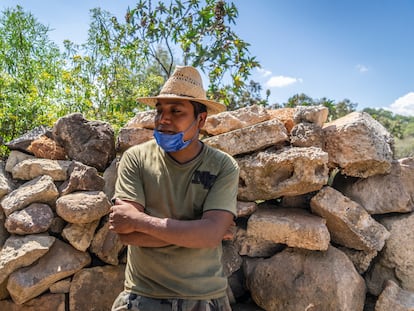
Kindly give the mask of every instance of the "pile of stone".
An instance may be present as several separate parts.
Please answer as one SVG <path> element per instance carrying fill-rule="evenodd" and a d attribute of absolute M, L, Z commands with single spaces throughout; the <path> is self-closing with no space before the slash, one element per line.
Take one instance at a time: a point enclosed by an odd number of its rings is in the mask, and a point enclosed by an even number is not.
<path fill-rule="evenodd" d="M 328 123 L 328 112 L 326 107 L 304 107 L 269 110 L 257 105 L 208 117 L 203 133 L 203 141 L 234 156 L 240 167 L 237 228 L 234 240 L 224 242 L 223 264 L 230 283 L 228 293 L 235 310 L 281 310 L 286 311 L 347 310 L 351 311 L 414 310 L 414 298 L 414 158 L 393 160 L 393 139 L 385 129 L 367 114 L 356 112 Z M 131 146 L 152 139 L 154 111 L 140 112 L 115 136 L 111 126 L 103 122 L 85 120 L 81 114 L 72 114 L 58 120 L 52 129 L 39 128 L 6 145 L 12 150 L 7 160 L 0 165 L 0 310 L 109 310 L 116 295 L 122 290 L 125 259 L 125 248 L 108 228 L 107 217 L 116 177 L 117 156 Z"/>

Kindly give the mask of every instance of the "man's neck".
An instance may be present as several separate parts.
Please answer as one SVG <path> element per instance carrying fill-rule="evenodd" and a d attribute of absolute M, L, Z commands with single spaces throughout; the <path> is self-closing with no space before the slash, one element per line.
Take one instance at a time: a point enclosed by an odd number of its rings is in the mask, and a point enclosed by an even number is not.
<path fill-rule="evenodd" d="M 201 151 L 203 148 L 203 144 L 200 140 L 196 139 L 192 143 L 182 150 L 176 152 L 172 152 L 168 153 L 175 161 L 181 164 L 187 163 L 188 162 L 192 160 L 199 155 Z"/>

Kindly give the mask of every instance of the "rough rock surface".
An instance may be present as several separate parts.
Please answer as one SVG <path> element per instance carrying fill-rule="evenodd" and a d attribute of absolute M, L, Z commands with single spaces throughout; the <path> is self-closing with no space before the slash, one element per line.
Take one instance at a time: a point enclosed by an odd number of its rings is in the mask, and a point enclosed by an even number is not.
<path fill-rule="evenodd" d="M 308 212 L 301 209 L 265 208 L 261 208 L 249 217 L 247 228 L 247 235 L 258 239 L 269 240 L 275 243 L 285 244 L 291 247 L 295 247 L 313 250 L 327 250 L 330 242 L 330 235 L 326 226 L 326 222 L 323 218 L 313 215 Z"/>
<path fill-rule="evenodd" d="M 233 111 L 228 111 L 222 112 L 218 114 L 212 115 L 207 117 L 206 122 L 202 130 L 209 135 L 216 135 L 232 131 L 233 130 L 239 129 L 268 120 L 271 118 L 267 111 L 263 106 L 254 105 L 252 106 L 246 107 Z"/>
<path fill-rule="evenodd" d="M 89 223 L 99 219 L 108 213 L 110 208 L 111 204 L 103 191 L 80 191 L 61 196 L 56 202 L 56 213 L 66 221 L 71 223 L 82 224 Z"/>
<path fill-rule="evenodd" d="M 371 214 L 402 213 L 410 212 L 414 210 L 414 158 L 404 158 L 392 162 L 390 174 L 372 176 L 367 178 L 361 179 L 351 178 L 338 174 L 335 178 L 334 187 L 339 190 L 345 195 L 351 199 L 359 203 Z"/>
<path fill-rule="evenodd" d="M 237 160 L 240 167 L 240 180 L 238 198 L 244 201 L 251 201 L 271 199 L 275 199 L 284 196 L 291 196 L 303 194 L 321 189 L 328 182 L 328 154 L 318 148 L 312 147 L 306 148 L 292 147 L 294 148 L 287 147 L 280 150 L 275 150 L 269 149 Z"/>
<path fill-rule="evenodd" d="M 5 226 L 8 232 L 10 233 L 22 235 L 29 234 L 34 234 L 43 232 L 47 231 L 52 224 L 54 216 L 52 209 L 47 204 L 41 203 L 32 203 L 27 207 L 22 210 L 14 212 L 8 216 L 5 222 Z"/>
<path fill-rule="evenodd" d="M 116 266 L 110 266 L 94 267 L 81 270 L 74 275 L 70 289 L 69 302 L 69 306 L 70 310 L 79 310 L 98 311 L 107 310 L 108 306 L 111 306 L 114 300 L 123 289 L 124 275 L 125 265 L 120 265 Z M 88 296 L 84 294 L 88 292 Z"/>
<path fill-rule="evenodd" d="M 219 135 L 204 139 L 203 142 L 213 147 L 221 150 L 231 155 L 236 155 L 261 150 L 271 146 L 282 144 L 288 140 L 288 136 L 285 127 L 280 121 L 274 119 L 269 121 L 265 121 L 251 126 L 235 130 Z"/>
<path fill-rule="evenodd" d="M 84 118 L 82 114 L 78 113 L 74 113 L 61 118 L 56 122 L 53 128 L 53 137 L 65 150 L 68 156 L 71 160 L 75 160 L 87 165 L 94 167 L 101 172 L 110 164 L 115 157 L 115 138 L 113 129 L 108 123 L 100 121 L 89 121 Z"/>
<path fill-rule="evenodd" d="M 23 209 L 27 206 L 32 203 L 44 203 L 54 205 L 55 202 L 59 195 L 58 191 L 51 177 L 47 175 L 43 175 L 31 180 L 27 182 L 4 197 L 0 202 L 0 204 L 6 216 L 9 216 L 12 212 Z"/>
<path fill-rule="evenodd" d="M 358 250 L 373 251 L 380 251 L 383 247 L 390 234 L 385 227 L 376 221 L 357 203 L 344 196 L 338 191 L 328 186 L 322 189 L 312 198 L 311 203 L 312 212 L 326 219 L 327 225 L 332 236 L 332 240 L 341 245 Z"/>
<path fill-rule="evenodd" d="M 390 173 L 391 163 L 393 159 L 393 146 L 394 142 L 392 137 L 380 123 L 372 118 L 369 114 L 361 112 L 354 112 L 340 118 L 325 124 L 323 128 L 325 135 L 325 150 L 329 155 L 329 161 L 331 168 L 339 167 L 344 175 L 365 178 L 367 177 L 382 174 Z M 357 147 L 354 143 L 357 142 Z"/>
<path fill-rule="evenodd" d="M 51 285 L 57 281 L 65 278 L 79 271 L 91 262 L 91 257 L 86 253 L 78 251 L 66 243 L 56 240 L 50 250 L 33 265 L 17 270 L 10 275 L 7 288 L 14 302 L 21 304 L 37 296 L 47 290 Z"/>
<path fill-rule="evenodd" d="M 247 275 L 247 285 L 256 304 L 266 310 L 281 311 L 314 310 L 323 311 L 342 310 L 363 311 L 365 296 L 365 287 L 364 280 L 357 272 L 352 263 L 345 254 L 333 247 L 324 252 L 314 252 L 307 250 L 288 248 L 268 259 L 259 260 Z"/>

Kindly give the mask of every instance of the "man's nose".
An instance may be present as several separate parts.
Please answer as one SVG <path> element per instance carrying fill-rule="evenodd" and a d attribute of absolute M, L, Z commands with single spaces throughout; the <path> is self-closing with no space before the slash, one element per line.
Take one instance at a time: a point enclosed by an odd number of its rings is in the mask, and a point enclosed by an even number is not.
<path fill-rule="evenodd" d="M 161 112 L 163 113 L 159 114 L 158 119 L 157 121 L 162 124 L 165 124 L 170 122 L 170 114 L 167 112 Z"/>

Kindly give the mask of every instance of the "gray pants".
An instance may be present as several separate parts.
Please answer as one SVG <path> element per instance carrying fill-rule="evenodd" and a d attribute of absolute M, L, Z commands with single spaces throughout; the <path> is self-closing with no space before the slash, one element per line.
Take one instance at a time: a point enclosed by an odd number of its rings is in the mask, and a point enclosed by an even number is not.
<path fill-rule="evenodd" d="M 114 302 L 111 311 L 131 310 L 134 311 L 231 311 L 231 307 L 227 296 L 222 297 L 217 299 L 207 300 L 172 299 L 156 299 L 137 295 L 124 290 L 118 296 Z"/>

